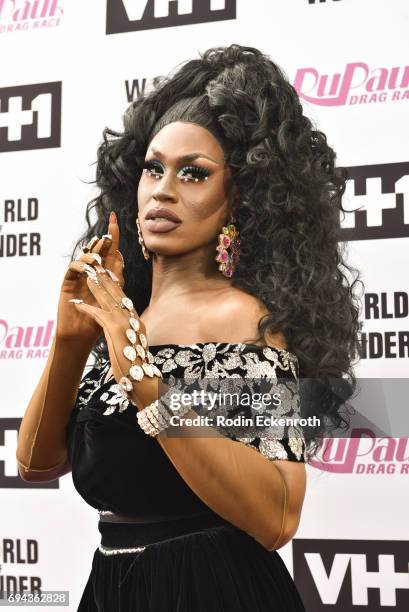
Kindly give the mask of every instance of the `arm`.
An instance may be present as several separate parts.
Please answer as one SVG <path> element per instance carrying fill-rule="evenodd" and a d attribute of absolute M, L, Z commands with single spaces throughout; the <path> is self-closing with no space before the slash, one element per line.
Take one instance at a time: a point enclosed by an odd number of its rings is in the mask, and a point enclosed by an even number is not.
<path fill-rule="evenodd" d="M 298 526 L 305 490 L 305 464 L 282 460 L 270 460 L 255 450 L 240 442 L 228 439 L 218 433 L 213 427 L 195 427 L 195 436 L 203 435 L 203 437 L 191 437 L 192 427 L 179 425 L 163 430 L 156 439 L 172 463 L 185 481 L 198 497 L 218 514 L 253 537 L 268 550 L 273 550 L 286 544 L 294 535 Z M 191 409 L 183 418 L 194 418 L 198 414 Z"/>
<path fill-rule="evenodd" d="M 69 298 L 92 298 L 85 280 L 87 267 L 96 261 L 104 261 L 113 269 L 123 285 L 123 263 L 122 256 L 117 249 L 119 241 L 118 225 L 110 220 L 108 231 L 112 232 L 99 239 L 94 237 L 76 260 L 70 262 L 61 285 L 57 316 L 56 334 L 42 375 L 25 412 L 19 431 L 16 455 L 20 475 L 23 480 L 37 482 L 53 480 L 71 471 L 66 445 L 66 428 L 77 394 L 83 371 L 92 348 L 101 333 L 101 328 L 87 317 L 85 320 L 72 309 Z"/>
<path fill-rule="evenodd" d="M 67 452 L 65 436 L 66 428 L 72 408 L 74 404 L 82 374 L 92 346 L 84 346 L 83 342 L 59 340 L 54 337 L 45 368 L 26 410 L 19 429 L 16 456 L 18 463 L 20 476 L 23 480 L 35 482 L 52 480 L 70 471 L 70 466 L 67 459 Z"/>

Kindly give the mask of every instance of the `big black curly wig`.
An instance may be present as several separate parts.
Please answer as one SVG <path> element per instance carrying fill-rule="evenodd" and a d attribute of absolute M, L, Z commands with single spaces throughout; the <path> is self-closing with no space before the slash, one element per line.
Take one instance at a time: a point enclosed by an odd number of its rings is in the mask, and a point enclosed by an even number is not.
<path fill-rule="evenodd" d="M 299 362 L 299 377 L 310 382 L 302 391 L 302 416 L 317 415 L 322 421 L 307 442 L 307 459 L 315 455 L 325 435 L 348 425 L 348 419 L 342 409 L 357 387 L 353 367 L 361 355 L 359 335 L 359 303 L 353 287 L 361 281 L 359 272 L 345 263 L 345 244 L 341 242 L 340 223 L 342 200 L 348 176 L 345 168 L 335 167 L 336 155 L 323 132 L 314 129 L 311 120 L 304 115 L 298 94 L 280 67 L 256 48 L 234 44 L 226 47 L 210 48 L 194 59 L 183 64 L 171 76 L 154 78 L 150 91 L 130 104 L 123 116 L 123 132 L 117 132 L 106 127 L 97 154 L 96 184 L 100 194 L 88 203 L 86 210 L 87 230 L 76 243 L 71 257 L 94 236 L 106 233 L 110 210 L 115 211 L 120 228 L 120 249 L 126 262 L 124 291 L 133 301 L 138 312 L 142 313 L 149 303 L 151 291 L 151 262 L 145 260 L 139 245 L 136 226 L 137 205 L 136 195 L 147 149 L 160 119 L 181 101 L 200 97 L 201 104 L 192 106 L 193 110 L 175 114 L 174 120 L 192 121 L 220 135 L 233 180 L 240 195 L 233 212 L 241 238 L 240 259 L 231 281 L 233 285 L 260 299 L 271 313 L 259 322 L 260 339 L 267 331 L 284 333 L 289 350 L 297 355 Z M 92 349 L 96 359 L 107 356 L 107 347 L 103 335 Z M 90 216 L 96 213 L 96 222 Z"/>

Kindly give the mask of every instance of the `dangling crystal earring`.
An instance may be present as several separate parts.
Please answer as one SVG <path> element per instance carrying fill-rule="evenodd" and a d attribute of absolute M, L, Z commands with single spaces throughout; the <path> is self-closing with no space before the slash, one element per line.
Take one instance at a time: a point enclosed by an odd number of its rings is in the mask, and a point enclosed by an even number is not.
<path fill-rule="evenodd" d="M 237 262 L 239 261 L 240 253 L 240 240 L 238 236 L 238 231 L 233 222 L 233 217 L 227 226 L 223 226 L 221 232 L 218 236 L 218 245 L 216 249 L 218 253 L 215 259 L 219 264 L 219 271 L 221 271 L 225 277 L 230 278 L 233 276 Z"/>
<path fill-rule="evenodd" d="M 150 256 L 147 248 L 144 242 L 138 218 L 136 218 L 136 222 L 138 233 L 138 239 L 139 243 L 141 246 L 143 254 L 145 260 L 149 260 Z"/>

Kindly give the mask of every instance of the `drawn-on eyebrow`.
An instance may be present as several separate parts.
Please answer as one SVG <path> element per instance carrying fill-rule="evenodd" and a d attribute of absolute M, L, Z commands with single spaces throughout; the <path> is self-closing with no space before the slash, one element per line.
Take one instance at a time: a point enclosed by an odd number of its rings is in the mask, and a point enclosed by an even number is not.
<path fill-rule="evenodd" d="M 218 162 L 212 158 L 202 153 L 198 152 L 195 152 L 190 154 L 176 158 L 176 161 L 179 162 L 189 161 L 193 161 L 198 158 L 202 157 L 206 158 L 215 163 L 219 165 L 219 162 Z M 151 152 L 155 155 L 159 157 L 164 157 L 162 153 L 158 150 L 154 148 L 151 148 Z"/>

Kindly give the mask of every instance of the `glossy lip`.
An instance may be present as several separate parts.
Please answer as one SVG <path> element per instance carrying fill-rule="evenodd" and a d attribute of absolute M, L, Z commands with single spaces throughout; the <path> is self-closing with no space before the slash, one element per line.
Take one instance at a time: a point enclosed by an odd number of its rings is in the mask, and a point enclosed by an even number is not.
<path fill-rule="evenodd" d="M 145 226 L 148 231 L 155 233 L 165 233 L 177 228 L 182 224 L 168 219 L 147 219 L 145 222 Z"/>
<path fill-rule="evenodd" d="M 177 223 L 181 223 L 182 221 L 175 213 L 165 208 L 156 207 L 147 211 L 145 216 L 145 220 L 154 219 L 158 217 L 162 217 Z"/>

